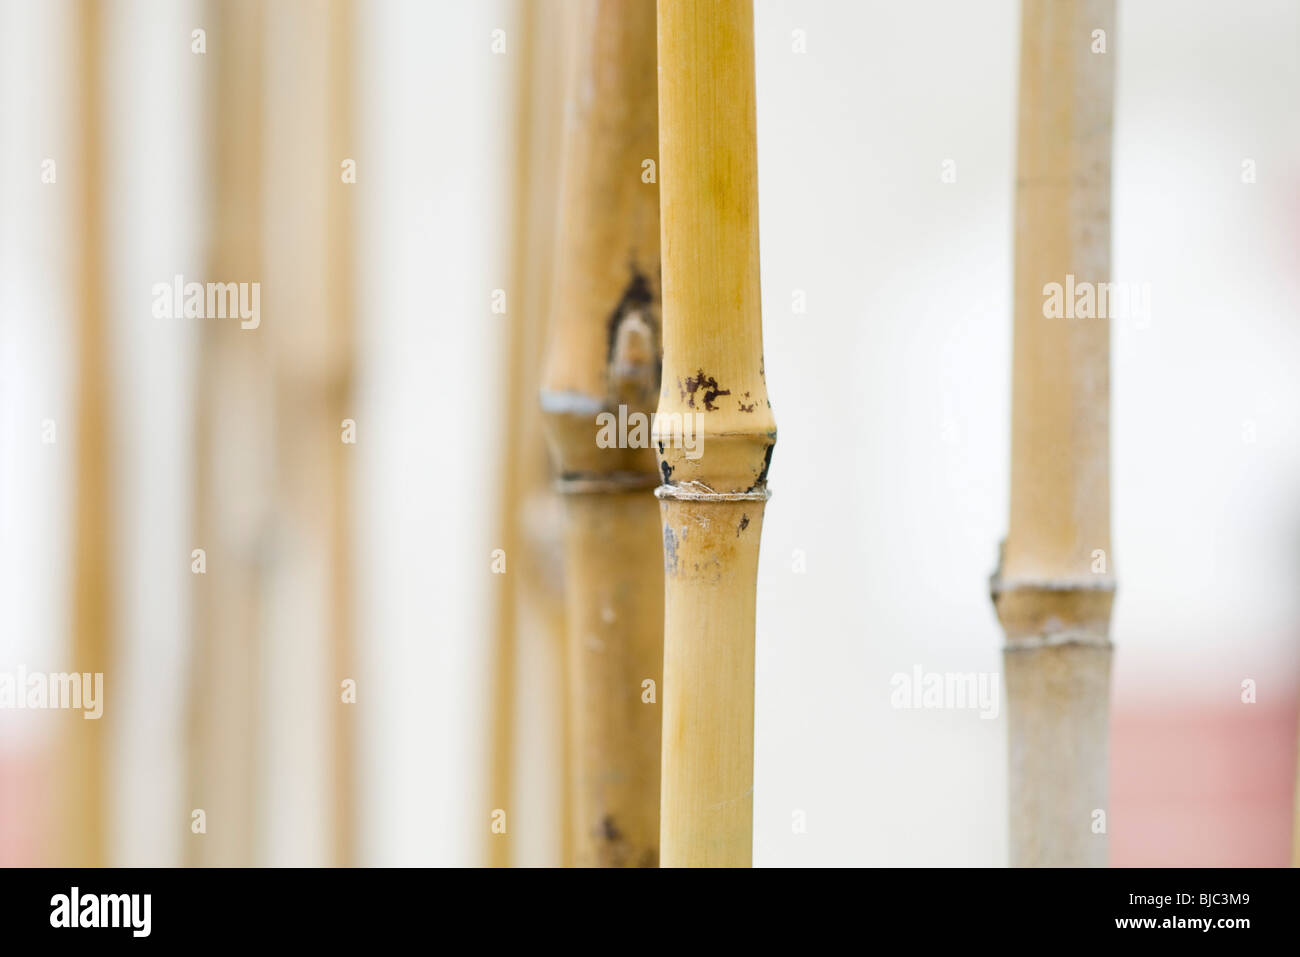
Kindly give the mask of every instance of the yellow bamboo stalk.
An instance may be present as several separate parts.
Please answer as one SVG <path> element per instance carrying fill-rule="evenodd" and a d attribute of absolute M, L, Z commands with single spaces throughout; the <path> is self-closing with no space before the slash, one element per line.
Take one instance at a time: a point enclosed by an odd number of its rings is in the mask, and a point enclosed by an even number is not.
<path fill-rule="evenodd" d="M 658 187 L 644 176 L 657 148 L 655 16 L 654 0 L 585 0 L 575 12 L 574 69 L 566 101 L 567 122 L 552 338 L 541 397 L 548 438 L 566 501 L 566 596 L 570 715 L 570 779 L 575 863 L 596 866 L 654 866 L 658 863 L 659 717 L 657 702 L 662 650 L 662 588 L 655 503 L 650 493 L 656 474 L 646 426 L 643 447 L 600 447 L 597 442 L 600 412 L 649 415 L 660 375 Z"/>
<path fill-rule="evenodd" d="M 1300 758 L 1297 759 L 1296 780 L 1294 796 L 1294 807 L 1292 841 L 1292 866 L 1300 868 Z"/>
<path fill-rule="evenodd" d="M 563 579 L 554 572 L 561 563 L 557 498 L 550 482 L 541 415 L 536 399 L 548 324 L 557 207 L 554 173 L 560 157 L 564 17 L 539 16 L 536 2 L 521 0 L 516 4 L 520 55 L 517 70 L 513 233 L 507 354 L 503 477 L 498 525 L 510 572 L 500 578 L 494 638 L 489 743 L 489 791 L 491 808 L 513 811 L 519 790 L 516 730 L 520 717 L 519 657 L 521 643 L 531 635 L 540 639 L 539 655 L 550 667 L 550 685 L 561 689 L 541 699 L 555 705 L 561 735 L 558 767 L 567 767 L 563 741 L 567 693 L 563 637 Z M 518 862 L 514 814 L 509 813 L 505 833 L 488 832 L 488 865 L 503 868 Z M 570 864 L 572 857 L 568 801 L 565 796 L 568 775 L 558 774 L 560 862 Z"/>
<path fill-rule="evenodd" d="M 330 598 L 329 655 L 334 693 L 331 712 L 334 751 L 332 765 L 334 803 L 332 861 L 341 867 L 358 864 L 357 723 L 353 708 L 339 704 L 341 679 L 359 680 L 353 632 L 352 513 L 350 498 L 352 475 L 352 447 L 339 440 L 329 442 L 328 476 L 331 503 L 327 516 L 330 565 Z M 326 195 L 329 237 L 326 267 L 331 278 L 330 305 L 332 330 L 341 347 L 341 370 L 328 382 L 324 397 L 328 422 L 337 429 L 344 419 L 354 415 L 353 398 L 356 308 L 354 187 L 341 183 L 341 176 L 335 176 Z M 331 157 L 356 156 L 358 144 L 355 139 L 355 37 L 358 25 L 353 0 L 333 0 L 329 8 L 328 37 L 329 72 L 327 144 Z"/>
<path fill-rule="evenodd" d="M 534 484 L 539 472 L 529 469 L 530 485 L 524 489 L 525 528 L 531 531 L 532 547 L 523 582 L 531 619 L 541 626 L 546 642 L 545 652 L 553 662 L 552 670 L 560 740 L 558 769 L 559 853 L 560 866 L 571 867 L 576 861 L 574 786 L 569 769 L 573 766 L 571 713 L 565 605 L 563 522 L 564 506 L 550 478 L 550 461 L 546 461 L 544 484 Z M 550 63 L 545 83 L 540 80 L 533 87 L 555 122 L 533 124 L 536 134 L 550 136 L 546 144 L 535 147 L 539 156 L 556 157 L 555 169 L 562 165 L 564 146 L 563 102 L 574 76 L 578 7 L 565 3 L 559 16 L 543 18 L 544 28 L 539 23 L 539 46 L 558 62 Z M 550 339 L 555 272 L 555 250 L 559 212 L 558 189 L 547 168 L 534 164 L 535 193 L 544 205 L 545 215 L 535 217 L 534 232 L 539 253 L 535 258 L 537 278 L 528 287 L 538 289 L 537 301 L 546 302 L 544 343 Z M 533 402 L 531 411 L 539 417 L 527 441 L 542 438 L 541 458 L 549 459 L 540 406 Z M 529 395 L 534 396 L 540 389 L 540 368 Z"/>
<path fill-rule="evenodd" d="M 205 570 L 195 576 L 194 639 L 189 696 L 188 811 L 203 810 L 205 833 L 190 831 L 184 850 L 189 866 L 250 866 L 255 863 L 258 697 L 264 601 L 265 547 L 271 504 L 273 443 L 267 410 L 272 407 L 269 364 L 257 333 L 207 322 L 200 330 L 196 419 L 195 547 L 203 549 Z M 265 29 L 259 0 L 221 0 L 208 7 L 210 90 L 215 122 L 209 155 L 211 232 L 206 268 L 212 281 L 259 281 L 262 274 L 262 132 Z"/>
<path fill-rule="evenodd" d="M 76 7 L 76 92 L 79 110 L 79 152 L 75 162 L 78 259 L 76 298 L 78 321 L 76 328 L 76 451 L 71 668 L 76 672 L 105 675 L 105 706 L 100 720 L 84 720 L 80 712 L 68 711 L 64 718 L 63 754 L 59 766 L 58 860 L 63 866 L 104 867 L 108 856 L 106 758 L 114 711 L 113 641 L 111 479 L 111 442 L 108 316 L 105 306 L 104 215 L 104 111 L 102 103 L 105 30 L 100 3 L 84 0 Z"/>
<path fill-rule="evenodd" d="M 323 683 L 286 705 L 325 722 L 324 767 L 305 755 L 303 769 L 322 777 L 325 859 L 334 866 L 352 866 L 357 855 L 356 721 L 367 695 L 357 672 L 352 636 L 353 615 L 349 491 L 352 459 L 365 441 L 367 422 L 358 422 L 353 400 L 355 338 L 354 197 L 364 186 L 366 173 L 353 132 L 353 39 L 357 27 L 352 0 L 284 0 L 268 8 L 272 35 L 282 38 L 275 54 L 284 67 L 267 94 L 277 115 L 270 173 L 278 187 L 269 192 L 267 286 L 263 297 L 268 345 L 274 361 L 277 430 L 278 599 L 283 619 L 316 634 L 309 647 L 319 658 Z M 275 635 L 282 648 L 295 648 L 293 636 Z"/>
<path fill-rule="evenodd" d="M 1011 500 L 1009 531 L 991 587 L 1006 636 L 1004 659 L 1009 724 L 1010 859 L 1013 866 L 1105 866 L 1107 855 L 1104 817 L 1107 805 L 1109 623 L 1115 585 L 1111 567 L 1109 496 L 1109 321 L 1104 318 L 1048 318 L 1045 314 L 1046 285 L 1109 281 L 1111 150 L 1114 70 L 1113 53 L 1092 52 L 1097 29 L 1113 44 L 1114 0 L 1024 0 L 1022 19 L 1015 261 Z"/>
<path fill-rule="evenodd" d="M 748 0 L 660 0 L 658 21 L 664 325 L 664 370 L 655 431 L 663 482 L 659 490 L 666 579 L 661 850 L 663 866 L 750 866 L 752 850 L 755 591 L 760 532 L 767 492 L 766 475 L 777 435 L 764 378 L 761 335 L 752 3 Z"/>

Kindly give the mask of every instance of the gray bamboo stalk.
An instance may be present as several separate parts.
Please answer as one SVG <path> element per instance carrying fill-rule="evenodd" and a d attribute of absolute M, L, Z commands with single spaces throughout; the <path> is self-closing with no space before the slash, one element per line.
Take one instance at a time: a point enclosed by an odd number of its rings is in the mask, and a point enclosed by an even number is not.
<path fill-rule="evenodd" d="M 1010 526 L 991 591 L 1006 638 L 1004 662 L 1009 730 L 1010 862 L 1015 866 L 1105 866 L 1107 859 L 1106 825 L 1111 607 L 1115 585 L 1111 563 L 1109 492 L 1109 323 L 1107 318 L 1048 318 L 1045 313 L 1045 285 L 1110 280 L 1111 140 L 1114 74 L 1114 0 L 1024 0 L 1022 17 L 1018 170 L 1016 200 Z M 1102 30 L 1107 52 L 1093 51 Z"/>

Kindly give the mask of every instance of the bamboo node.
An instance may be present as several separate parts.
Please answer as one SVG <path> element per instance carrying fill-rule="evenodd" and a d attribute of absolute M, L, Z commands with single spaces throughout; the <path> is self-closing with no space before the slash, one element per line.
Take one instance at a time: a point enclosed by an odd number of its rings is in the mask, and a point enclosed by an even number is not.
<path fill-rule="evenodd" d="M 617 493 L 652 488 L 658 480 L 658 475 L 636 472 L 613 472 L 604 475 L 592 474 L 583 474 L 562 476 L 555 479 L 554 486 L 557 492 L 563 494 Z"/>
<path fill-rule="evenodd" d="M 1116 578 L 1108 575 L 1098 575 L 1085 578 L 1025 579 L 1002 580 L 996 573 L 990 577 L 990 593 L 995 598 L 1001 594 L 1018 591 L 1033 592 L 1114 592 L 1116 588 Z"/>
<path fill-rule="evenodd" d="M 771 497 L 771 493 L 765 486 L 760 489 L 743 492 L 716 492 L 704 483 L 696 480 L 684 483 L 667 485 L 661 485 L 655 489 L 655 497 L 661 500 L 700 501 L 726 502 L 731 501 L 754 501 L 765 502 Z"/>
<path fill-rule="evenodd" d="M 1030 651 L 1042 648 L 1066 645 L 1083 646 L 1112 650 L 1114 646 L 1107 636 L 1085 630 L 1071 629 L 1057 632 L 1022 636 L 1008 639 L 1003 647 L 1003 652 Z"/>

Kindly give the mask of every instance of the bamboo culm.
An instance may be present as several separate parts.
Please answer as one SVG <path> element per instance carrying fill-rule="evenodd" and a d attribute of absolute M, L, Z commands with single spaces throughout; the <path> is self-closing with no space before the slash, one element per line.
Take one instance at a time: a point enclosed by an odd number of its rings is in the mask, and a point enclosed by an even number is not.
<path fill-rule="evenodd" d="M 752 3 L 747 0 L 660 0 L 658 22 L 664 326 L 664 365 L 655 434 L 662 485 L 659 489 L 665 573 L 664 707 L 660 855 L 664 866 L 750 866 L 752 848 L 755 602 L 759 540 L 776 429 L 766 389 L 761 337 Z"/>
<path fill-rule="evenodd" d="M 1114 61 L 1095 31 L 1114 42 L 1115 0 L 1027 0 L 1023 2 L 1016 205 L 1010 524 L 991 592 L 1005 633 L 1004 663 L 1009 733 L 1010 859 L 1013 866 L 1104 866 L 1107 859 L 1106 827 L 1110 645 L 1109 626 L 1115 584 L 1111 562 L 1109 488 L 1109 327 L 1107 318 L 1070 320 L 1047 317 L 1043 288 L 1075 279 L 1098 283 L 1109 280 L 1111 161 Z"/>
<path fill-rule="evenodd" d="M 256 336 L 230 335 L 209 323 L 200 332 L 196 401 L 195 540 L 204 549 L 204 574 L 194 576 L 194 649 L 189 677 L 188 805 L 223 823 L 220 842 L 192 832 L 185 842 L 185 862 L 191 866 L 252 866 L 255 862 L 257 768 L 256 729 L 263 716 L 253 676 L 264 649 L 262 627 L 265 605 L 263 549 L 272 506 L 270 493 L 274 440 L 262 411 L 273 406 L 270 364 Z M 211 89 L 216 131 L 246 123 L 246 136 L 237 141 L 214 134 L 212 156 L 214 230 L 208 253 L 210 275 L 221 277 L 259 277 L 262 273 L 262 165 L 265 27 L 257 0 L 228 0 L 210 7 L 214 33 L 231 38 L 211 51 L 214 74 Z M 223 462 L 240 462 L 239 470 L 222 471 Z"/>
<path fill-rule="evenodd" d="M 77 6 L 75 57 L 78 101 L 82 112 L 77 203 L 77 260 L 76 447 L 71 668 L 77 672 L 105 674 L 111 684 L 114 658 L 112 552 L 113 542 L 110 419 L 111 382 L 108 360 L 108 315 L 102 292 L 105 274 L 104 108 L 101 104 L 106 27 L 103 8 L 89 0 Z M 100 720 L 84 721 L 69 711 L 63 719 L 61 772 L 55 859 L 64 866 L 105 866 L 108 855 L 108 752 L 113 723 L 109 711 Z"/>
<path fill-rule="evenodd" d="M 561 17 L 545 15 L 532 0 L 517 0 L 515 7 L 521 40 L 516 86 L 516 151 L 512 221 L 509 338 L 505 359 L 504 429 L 506 436 L 498 517 L 498 544 L 509 558 L 508 573 L 497 577 L 497 616 L 493 635 L 489 746 L 489 808 L 506 812 L 505 827 L 485 827 L 488 864 L 496 868 L 528 863 L 539 842 L 522 838 L 529 814 L 515 803 L 519 795 L 538 791 L 519 758 L 529 726 L 553 731 L 544 744 L 553 749 L 555 760 L 543 762 L 547 770 L 566 767 L 564 724 L 568 698 L 563 643 L 563 585 L 560 505 L 551 483 L 542 421 L 537 399 L 548 322 L 557 208 L 554 171 L 559 165 L 562 129 L 561 103 L 569 6 Z M 531 829 L 527 837 L 559 835 L 552 848 L 543 850 L 541 860 L 566 864 L 572 861 L 566 775 L 562 771 L 541 781 L 555 797 L 536 803 L 557 809 L 556 828 Z M 548 686 L 560 691 L 532 694 L 518 677 L 546 672 Z"/>
<path fill-rule="evenodd" d="M 573 69 L 566 100 L 567 128 L 550 348 L 541 393 L 541 405 L 565 507 L 566 644 L 568 669 L 569 786 L 574 863 L 587 866 L 657 866 L 659 859 L 660 674 L 662 665 L 663 591 L 656 504 L 651 491 L 657 479 L 653 452 L 646 443 L 598 441 L 600 416 L 620 418 L 652 412 L 660 370 L 659 197 L 654 175 L 645 175 L 657 145 L 655 6 L 653 0 L 587 0 L 576 7 Z"/>

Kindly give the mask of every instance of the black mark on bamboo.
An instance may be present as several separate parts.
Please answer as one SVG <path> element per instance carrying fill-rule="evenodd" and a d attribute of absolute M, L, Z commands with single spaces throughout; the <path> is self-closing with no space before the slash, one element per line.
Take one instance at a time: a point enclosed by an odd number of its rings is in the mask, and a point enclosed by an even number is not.
<path fill-rule="evenodd" d="M 695 398 L 697 392 L 702 392 L 702 399 L 705 411 L 714 411 L 718 408 L 713 404 L 716 399 L 722 396 L 730 395 L 732 391 L 720 387 L 715 377 L 706 375 L 702 369 L 697 371 L 696 377 L 687 377 L 684 386 L 679 379 L 679 388 L 682 398 L 687 401 L 687 405 L 693 409 L 697 408 Z"/>
<path fill-rule="evenodd" d="M 754 492 L 765 485 L 773 454 L 775 446 L 775 438 L 773 434 L 765 449 L 763 463 L 761 470 L 755 482 L 747 491 Z"/>
<path fill-rule="evenodd" d="M 603 856 L 607 865 L 614 867 L 622 867 L 631 862 L 636 852 L 634 847 L 629 844 L 611 816 L 606 814 L 601 821 L 598 834 L 606 846 Z M 635 857 L 636 867 L 653 868 L 658 866 L 658 854 L 655 848 L 644 848 Z"/>
<path fill-rule="evenodd" d="M 607 319 L 607 349 L 606 364 L 613 394 L 620 400 L 628 399 L 638 405 L 649 400 L 657 390 L 662 370 L 661 338 L 655 311 L 655 295 L 649 280 L 637 267 L 634 261 L 630 265 L 630 277 L 617 304 Z"/>

